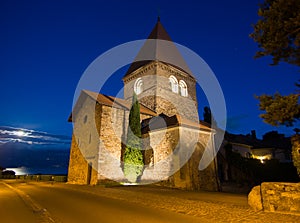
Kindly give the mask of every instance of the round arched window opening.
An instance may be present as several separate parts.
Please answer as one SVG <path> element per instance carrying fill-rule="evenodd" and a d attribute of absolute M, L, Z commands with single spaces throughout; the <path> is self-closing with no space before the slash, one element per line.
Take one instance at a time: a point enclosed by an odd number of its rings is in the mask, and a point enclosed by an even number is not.
<path fill-rule="evenodd" d="M 174 77 L 173 75 L 169 77 L 169 80 L 172 92 L 177 93 L 178 93 L 178 82 L 176 78 L 177 77 Z"/>
<path fill-rule="evenodd" d="M 141 78 L 139 78 L 135 81 L 134 87 L 134 91 L 138 96 L 141 92 L 142 94 L 143 88 L 143 82 Z"/>
<path fill-rule="evenodd" d="M 186 97 L 188 96 L 187 86 L 185 82 L 182 80 L 179 81 L 180 94 L 181 96 Z"/>

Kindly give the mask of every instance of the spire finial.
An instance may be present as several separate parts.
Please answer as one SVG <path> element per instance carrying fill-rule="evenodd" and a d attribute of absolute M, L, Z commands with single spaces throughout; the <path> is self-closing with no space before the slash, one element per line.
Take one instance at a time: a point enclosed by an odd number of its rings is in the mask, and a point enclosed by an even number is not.
<path fill-rule="evenodd" d="M 158 14 L 157 18 L 157 22 L 160 22 L 160 8 L 158 8 L 157 11 L 157 16 Z"/>

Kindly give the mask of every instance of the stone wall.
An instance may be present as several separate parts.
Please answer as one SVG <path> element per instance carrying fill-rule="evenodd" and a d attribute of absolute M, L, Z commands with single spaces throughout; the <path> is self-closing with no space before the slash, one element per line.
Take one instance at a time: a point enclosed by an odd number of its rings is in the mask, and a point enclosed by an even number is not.
<path fill-rule="evenodd" d="M 170 175 L 171 177 L 170 171 L 172 162 L 171 161 L 171 156 L 173 152 L 177 145 L 179 137 L 179 128 L 171 128 L 167 129 L 163 129 L 158 131 L 151 131 L 147 134 L 143 135 L 143 146 L 147 149 L 153 151 L 147 154 L 153 156 L 153 165 L 147 166 L 143 173 L 142 180 L 147 181 L 158 181 L 163 179 L 167 179 Z M 148 160 L 152 158 L 146 156 L 144 160 Z"/>
<path fill-rule="evenodd" d="M 77 141 L 74 135 L 73 134 L 72 139 L 70 154 L 70 158 L 68 170 L 68 183 L 73 184 L 89 184 L 93 185 L 97 184 L 98 178 L 98 174 L 96 169 L 94 168 L 89 167 L 89 164 L 82 154 L 78 146 Z M 91 176 L 88 176 L 88 175 L 90 171 Z M 90 170 L 88 169 L 91 168 Z"/>
<path fill-rule="evenodd" d="M 217 173 L 216 160 L 216 156 L 204 170 L 199 170 L 199 163 L 203 156 L 205 149 L 207 149 L 210 151 L 214 149 L 213 144 L 211 140 L 212 133 L 205 132 L 188 128 L 181 127 L 181 134 L 185 132 L 184 138 L 181 142 L 181 146 L 187 150 L 186 156 L 190 157 L 183 166 L 181 162 L 182 168 L 174 174 L 174 186 L 178 188 L 186 189 L 191 190 L 195 190 L 218 191 L 219 189 L 219 183 Z M 183 160 L 186 161 L 186 158 Z"/>
<path fill-rule="evenodd" d="M 133 94 L 134 84 L 137 78 L 142 78 L 143 82 L 143 91 L 138 96 L 139 102 L 149 108 L 153 110 L 158 114 L 163 113 L 169 116 L 172 116 L 179 113 L 183 117 L 198 122 L 199 118 L 198 116 L 196 92 L 196 82 L 194 78 L 174 66 L 157 61 L 155 61 L 148 64 L 143 67 L 136 70 L 129 75 L 124 78 L 124 98 L 130 101 Z M 172 92 L 169 79 L 172 74 L 178 81 L 183 80 L 187 84 L 188 96 L 186 97 L 181 96 L 180 93 L 176 93 Z"/>
<path fill-rule="evenodd" d="M 115 109 L 111 107 L 107 106 L 102 106 L 100 136 L 101 141 L 99 147 L 99 165 L 98 167 L 100 178 L 105 177 L 109 178 L 113 178 L 116 180 L 123 177 L 120 164 L 121 152 L 122 144 L 122 140 L 125 140 L 125 135 L 127 131 L 127 124 L 129 111 L 119 109 Z"/>
<path fill-rule="evenodd" d="M 194 190 L 218 190 L 218 180 L 216 174 L 215 160 L 212 161 L 205 170 L 198 171 L 199 163 L 206 148 L 213 149 L 214 145 L 210 140 L 213 134 L 209 132 L 205 132 L 199 129 L 195 129 L 199 120 L 197 112 L 196 83 L 194 78 L 176 67 L 160 62 L 155 61 L 135 71 L 130 75 L 124 78 L 124 98 L 130 101 L 132 96 L 134 83 L 137 78 L 142 77 L 144 82 L 144 91 L 138 96 L 141 103 L 150 108 L 158 113 L 163 113 L 170 116 L 178 114 L 187 119 L 194 121 L 193 125 L 186 124 L 183 126 L 168 126 L 168 128 L 151 131 L 143 138 L 143 146 L 149 150 L 144 152 L 145 156 L 145 161 L 150 164 L 144 171 L 142 179 L 157 180 L 155 179 L 163 180 L 163 184 L 171 187 Z M 125 179 L 122 170 L 122 150 L 126 141 L 128 124 L 129 110 L 116 108 L 96 103 L 90 97 L 84 97 L 78 100 L 78 108 L 75 121 L 70 160 L 69 175 L 69 181 L 82 184 L 89 182 L 93 183 L 98 180 L 112 179 L 117 181 Z M 188 89 L 188 97 L 184 97 L 177 93 L 172 92 L 169 81 L 170 74 L 175 76 L 178 81 L 183 80 L 186 82 Z M 141 114 L 141 121 L 152 116 Z M 95 177 L 94 169 L 98 176 Z M 90 167 L 93 167 L 92 172 Z"/>
<path fill-rule="evenodd" d="M 300 183 L 296 183 L 274 182 L 265 182 L 260 185 L 255 187 L 254 187 L 248 196 L 248 204 L 253 208 L 257 210 L 261 210 L 273 212 L 283 212 L 299 214 L 300 212 Z"/>
<path fill-rule="evenodd" d="M 159 184 L 164 186 L 192 190 L 199 190 L 218 191 L 218 180 L 215 159 L 208 165 L 208 167 L 201 171 L 199 169 L 199 163 L 206 148 L 213 148 L 211 141 L 212 134 L 190 128 L 188 127 L 179 126 L 175 127 L 171 127 L 163 130 L 150 131 L 147 135 L 144 135 L 144 142 L 148 142 L 147 147 L 153 148 L 154 158 L 154 167 L 148 167 L 146 168 L 142 177 L 143 180 L 152 179 L 158 179 L 162 176 L 165 178 Z M 148 141 L 145 140 L 146 137 Z"/>
<path fill-rule="evenodd" d="M 102 105 L 100 133 L 99 156 L 98 173 L 99 171 L 99 181 L 108 178 L 117 181 L 124 180 L 124 176 L 122 170 L 122 151 L 126 142 L 128 127 L 129 119 L 129 115 L 130 111 L 113 107 Z M 151 116 L 143 114 L 140 114 L 140 120 L 152 117 Z"/>
<path fill-rule="evenodd" d="M 122 142 L 126 143 L 126 139 L 128 124 L 129 110 L 116 108 L 97 103 L 89 96 L 83 94 L 79 97 L 76 110 L 75 108 L 72 114 L 73 130 L 73 134 L 70 155 L 70 159 L 68 177 L 68 182 L 79 184 L 96 184 L 98 180 L 105 179 L 109 176 L 116 180 L 118 180 L 124 176 L 121 169 L 121 160 Z M 141 114 L 141 119 L 145 119 L 152 116 Z"/>
<path fill-rule="evenodd" d="M 196 82 L 194 78 L 190 75 L 175 67 L 169 64 L 161 63 L 162 62 L 157 62 L 157 67 L 156 74 L 167 79 L 172 75 L 179 81 L 182 80 L 187 84 L 188 94 L 190 96 L 193 101 L 197 103 L 196 92 Z M 163 82 L 163 86 L 158 86 L 161 88 L 165 88 L 167 85 L 169 89 L 169 81 L 166 86 Z"/>
<path fill-rule="evenodd" d="M 157 68 L 156 62 L 154 62 L 147 64 L 147 65 L 136 70 L 129 75 L 128 75 L 123 79 L 124 85 L 124 99 L 132 101 L 131 100 L 134 90 L 134 85 L 135 81 L 139 78 L 143 78 L 143 92 L 152 91 L 151 95 L 154 95 L 152 90 L 156 88 L 156 80 L 155 76 L 156 72 L 156 66 Z M 147 77 L 147 80 L 145 80 L 145 77 Z"/>
<path fill-rule="evenodd" d="M 73 131 L 71 147 L 70 154 L 70 159 L 68 173 L 68 183 L 85 184 L 96 184 L 97 182 L 98 153 L 99 141 L 99 135 L 96 124 L 97 122 L 98 113 L 101 113 L 101 110 L 95 110 L 96 105 L 95 101 L 88 96 L 83 94 L 81 94 L 77 102 L 76 107 L 72 113 Z"/>

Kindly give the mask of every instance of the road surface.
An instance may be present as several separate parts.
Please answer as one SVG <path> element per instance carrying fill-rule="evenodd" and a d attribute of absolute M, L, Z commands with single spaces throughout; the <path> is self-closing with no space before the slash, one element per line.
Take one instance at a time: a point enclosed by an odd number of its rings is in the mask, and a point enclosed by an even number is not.
<path fill-rule="evenodd" d="M 120 222 L 124 223 L 128 222 L 133 223 L 151 223 L 155 222 L 160 223 L 176 222 L 181 223 L 198 222 L 196 217 L 172 212 L 171 211 L 142 206 L 128 201 L 109 198 L 95 195 L 84 191 L 74 190 L 63 187 L 58 187 L 55 185 L 36 184 L 14 181 L 12 181 L 0 181 L 0 222 L 11 223 L 55 222 L 72 223 L 94 222 L 105 223 Z"/>
<path fill-rule="evenodd" d="M 297 223 L 300 222 L 300 215 L 296 215 L 252 210 L 247 203 L 247 195 L 242 195 L 216 192 L 186 191 L 152 186 L 124 187 L 111 187 L 79 185 L 72 185 L 63 183 L 39 182 L 30 181 L 26 182 L 19 180 L 0 180 L 0 223 L 78 223 L 91 223 L 95 222 L 104 223 L 112 223 L 116 222 L 125 223 L 129 222 L 132 223 L 178 223 L 235 222 L 247 222 L 251 223 L 256 222 L 269 223 L 280 222 L 289 223 L 293 222 Z"/>

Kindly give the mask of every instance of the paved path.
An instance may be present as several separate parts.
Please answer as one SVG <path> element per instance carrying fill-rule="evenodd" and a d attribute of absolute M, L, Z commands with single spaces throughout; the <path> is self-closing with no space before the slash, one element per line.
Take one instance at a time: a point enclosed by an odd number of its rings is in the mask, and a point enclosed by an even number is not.
<path fill-rule="evenodd" d="M 0 222 L 7 223 L 26 222 L 31 223 L 36 221 L 36 217 L 32 211 L 29 207 L 25 206 L 23 200 L 19 197 L 20 196 L 8 187 L 3 184 L 0 183 Z"/>
<path fill-rule="evenodd" d="M 266 212 L 256 212 L 250 209 L 247 204 L 247 197 L 244 195 L 240 195 L 221 193 L 199 192 L 188 192 L 179 190 L 154 187 L 115 187 L 107 188 L 99 186 L 86 186 L 72 185 L 57 183 L 52 184 L 48 183 L 37 183 L 33 182 L 25 183 L 11 181 L 7 182 L 11 188 L 5 187 L 2 184 L 0 189 L 5 191 L 15 198 L 19 204 L 18 209 L 21 209 L 22 202 L 15 196 L 28 196 L 32 201 L 25 201 L 27 207 L 36 208 L 35 216 L 36 222 L 121 222 L 141 222 L 145 223 L 150 222 L 161 222 L 165 223 L 170 222 L 232 222 L 300 222 L 300 216 Z M 31 213 L 26 211 L 21 215 L 32 219 Z M 10 212 L 2 212 L 0 207 L 0 216 L 8 216 Z M 0 204 L 9 199 L 1 196 Z M 14 222 L 31 222 L 29 221 L 11 221 Z M 15 195 L 21 192 L 25 194 L 22 195 Z"/>
<path fill-rule="evenodd" d="M 68 185 L 62 186 L 40 183 L 18 183 L 11 181 L 1 185 L 1 190 L 12 192 L 17 194 L 20 198 L 15 201 L 20 204 L 16 209 L 6 209 L 5 212 L 0 209 L 0 218 L 1 222 L 10 223 L 34 222 L 43 223 L 63 222 L 64 223 L 90 223 L 94 222 L 107 223 L 118 222 L 127 223 L 151 223 L 155 222 L 160 223 L 180 223 L 184 222 L 189 223 L 197 222 L 197 218 L 192 216 L 172 212 L 165 209 L 158 209 L 151 207 L 146 207 L 136 203 L 124 200 L 114 199 L 107 196 L 101 196 L 86 192 L 85 190 L 71 189 Z M 15 218 L 24 208 L 28 213 L 28 220 L 26 214 Z M 6 201 L 10 198 L 3 194 L 0 199 Z M 2 216 L 5 216 L 5 221 L 2 221 Z"/>

